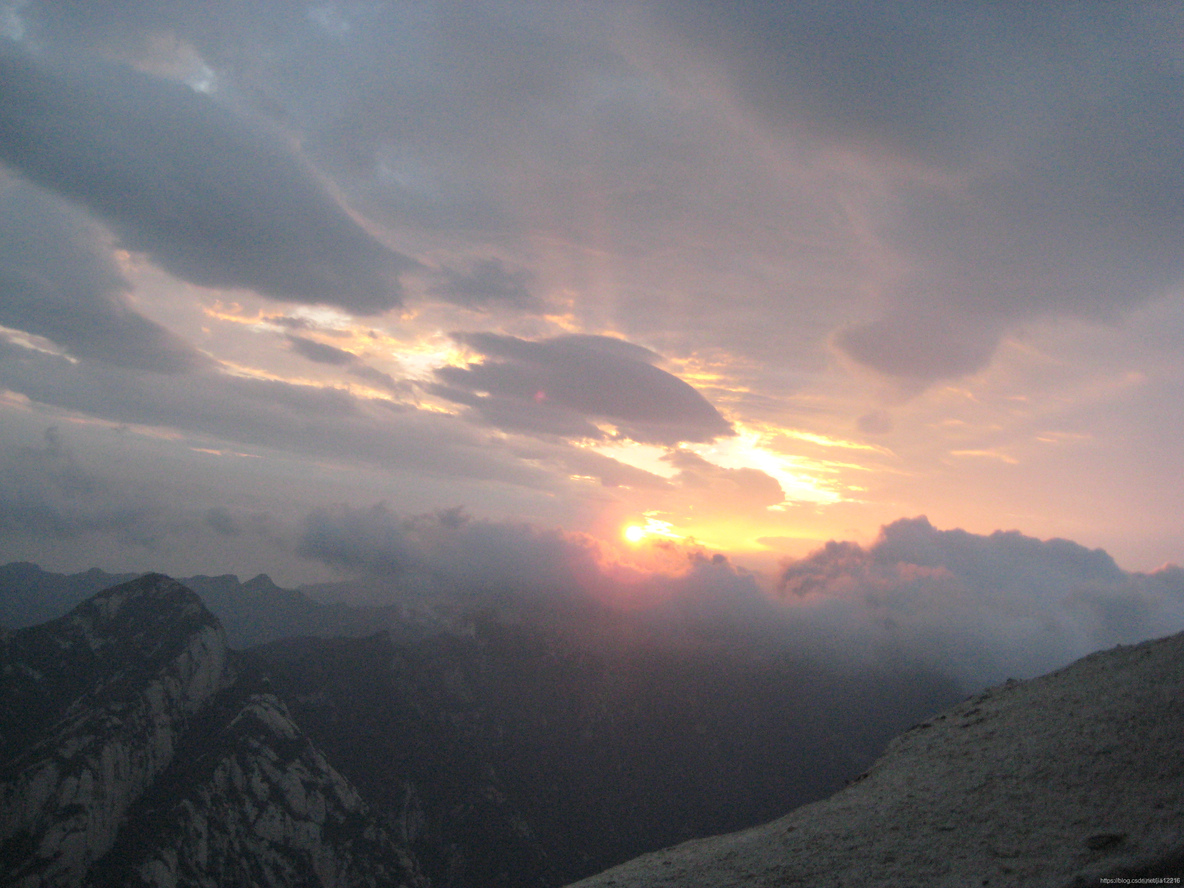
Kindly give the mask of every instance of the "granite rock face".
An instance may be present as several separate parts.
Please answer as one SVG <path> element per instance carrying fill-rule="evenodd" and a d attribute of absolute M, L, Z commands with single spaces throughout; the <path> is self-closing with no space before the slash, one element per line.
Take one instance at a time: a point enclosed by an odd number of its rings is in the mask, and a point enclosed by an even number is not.
<path fill-rule="evenodd" d="M 973 698 L 899 736 L 870 770 L 832 798 L 803 807 L 772 823 L 731 834 L 691 842 L 641 857 L 578 883 L 579 888 L 682 886 L 718 888 L 796 885 L 839 886 L 1013 886 L 1061 888 L 1099 884 L 1102 878 L 1184 876 L 1184 636 L 1180 635 L 1094 654 L 1056 672 L 1028 682 L 1010 682 Z"/>
<path fill-rule="evenodd" d="M 28 888 L 84 885 L 320 885 L 331 886 L 423 884 L 413 861 L 380 828 L 350 785 L 307 740 L 262 679 L 240 674 L 219 624 L 194 593 L 165 576 L 149 575 L 100 593 L 57 620 L 10 634 L 0 644 L 0 883 Z"/>

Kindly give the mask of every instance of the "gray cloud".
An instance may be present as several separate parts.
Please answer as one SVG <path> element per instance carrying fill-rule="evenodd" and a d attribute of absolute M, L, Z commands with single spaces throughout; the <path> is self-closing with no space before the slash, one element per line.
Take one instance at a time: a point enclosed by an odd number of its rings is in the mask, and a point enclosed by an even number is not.
<path fill-rule="evenodd" d="M 678 337 L 680 352 L 721 344 L 799 367 L 826 333 L 846 356 L 913 389 L 976 372 L 992 361 L 1001 338 L 1033 321 L 1065 315 L 1112 321 L 1181 277 L 1181 225 L 1184 104 L 1173 36 L 1184 24 L 1179 9 L 1161 3 L 955 4 L 929 1 L 910 5 L 740 2 L 719 6 L 669 0 L 624 9 L 587 5 L 553 14 L 513 4 L 335 4 L 328 19 L 287 3 L 232 4 L 219 0 L 199 15 L 182 4 L 96 3 L 83 9 L 33 1 L 20 11 L 36 38 L 67 56 L 98 50 L 135 59 L 153 34 L 171 33 L 192 45 L 235 86 L 238 105 L 298 129 L 304 149 L 355 205 L 378 217 L 464 241 L 460 255 L 505 255 L 505 267 L 470 268 L 444 255 L 436 296 L 472 308 L 534 311 L 513 237 L 529 231 L 615 257 L 673 255 L 685 274 L 655 301 L 634 294 L 657 286 L 638 266 L 617 263 L 620 330 L 636 335 Z M 757 121 L 753 134 L 682 91 L 705 71 L 723 71 L 732 98 Z M 853 271 L 887 253 L 898 271 L 868 284 Z M 797 172 L 772 178 L 761 161 L 766 131 L 778 134 L 776 167 Z M 673 305 L 697 328 L 668 329 Z M 836 190 L 786 185 L 797 177 L 829 182 Z M 736 300 L 728 271 L 734 261 L 744 297 Z M 638 47 L 655 50 L 655 65 L 637 63 Z M 509 421 L 523 421 L 521 409 L 498 405 Z"/>
<path fill-rule="evenodd" d="M 512 269 L 499 259 L 482 259 L 475 262 L 466 270 L 444 269 L 443 281 L 433 289 L 434 294 L 455 304 L 470 308 L 510 307 L 533 311 L 541 310 L 542 304 L 532 293 L 530 287 L 533 275 L 525 269 Z"/>
<path fill-rule="evenodd" d="M 953 673 L 969 685 L 1001 680 L 1010 674 L 1025 678 L 1052 669 L 1099 648 L 1177 631 L 1184 625 L 1184 571 L 1174 566 L 1149 574 L 1123 572 L 1106 552 L 1059 539 L 1041 541 L 1013 531 L 979 535 L 960 530 L 939 531 L 923 518 L 900 520 L 883 527 L 877 540 L 868 549 L 852 542 L 832 542 L 807 557 L 786 563 L 780 579 L 780 591 L 805 623 L 834 636 L 839 644 L 909 652 Z"/>
<path fill-rule="evenodd" d="M 901 380 L 910 388 L 918 390 L 937 380 L 967 376 L 982 369 L 990 363 L 1006 324 L 997 318 L 975 319 L 940 306 L 922 303 L 899 307 L 887 316 L 870 322 L 852 325 L 837 332 L 836 344 L 859 363 Z"/>
<path fill-rule="evenodd" d="M 873 410 L 859 417 L 857 421 L 857 426 L 860 432 L 870 435 L 879 435 L 886 434 L 892 431 L 894 426 L 891 416 L 888 412 L 881 410 Z"/>
<path fill-rule="evenodd" d="M 31 179 L 85 205 L 114 228 L 129 248 L 143 251 L 173 273 L 202 285 L 252 288 L 266 295 L 299 302 L 333 304 L 361 313 L 376 313 L 400 304 L 398 273 L 414 264 L 378 243 L 332 199 L 311 172 L 276 138 L 266 135 L 191 88 L 104 63 L 53 67 L 9 45 L 0 52 L 0 76 L 7 86 L 0 100 L 0 158 Z"/>
<path fill-rule="evenodd" d="M 356 355 L 339 348 L 295 335 L 289 334 L 286 339 L 295 351 L 311 361 L 334 366 L 344 366 L 354 363 L 357 359 Z"/>
<path fill-rule="evenodd" d="M 534 596 L 543 593 L 559 597 L 578 594 L 598 572 L 595 547 L 587 538 L 540 530 L 525 524 L 472 521 L 457 510 L 402 518 L 382 503 L 369 508 L 338 507 L 313 511 L 306 518 L 297 552 L 355 574 L 402 579 L 412 588 L 486 595 L 491 593 Z"/>
<path fill-rule="evenodd" d="M 769 127 L 817 150 L 854 152 L 886 187 L 889 198 L 871 212 L 882 246 L 897 256 L 899 273 L 879 283 L 877 316 L 844 325 L 834 342 L 846 355 L 916 391 L 938 380 L 971 375 L 989 364 L 1002 337 L 1032 321 L 1062 315 L 1110 322 L 1184 278 L 1184 187 L 1177 173 L 1184 161 L 1184 143 L 1171 135 L 1184 129 L 1184 73 L 1172 44 L 1184 24 L 1180 9 L 1158 3 L 1006 4 L 915 3 L 911 5 L 739 2 L 720 9 L 693 3 L 659 3 L 657 20 L 712 57 L 727 72 L 734 95 Z"/>
<path fill-rule="evenodd" d="M 704 495 L 721 498 L 737 508 L 748 509 L 755 513 L 784 501 L 785 494 L 777 480 L 761 470 L 745 467 L 730 469 L 717 466 L 689 451 L 678 450 L 668 454 L 662 458 L 678 470 L 675 479 L 689 496 Z"/>
<path fill-rule="evenodd" d="M 157 524 L 161 511 L 160 504 L 148 498 L 118 489 L 79 463 L 55 426 L 45 431 L 43 447 L 19 447 L 0 459 L 0 529 L 9 539 L 34 538 L 48 542 L 73 541 L 90 534 L 111 534 L 117 544 L 126 546 L 153 547 L 162 532 Z"/>
<path fill-rule="evenodd" d="M 484 361 L 463 367 L 443 367 L 435 372 L 443 384 L 433 390 L 442 396 L 471 407 L 485 422 L 504 428 L 599 439 L 606 437 L 590 420 L 601 420 L 617 426 L 619 436 L 642 442 L 672 445 L 680 441 L 701 442 L 732 434 L 732 427 L 692 386 L 653 365 L 660 357 L 647 349 L 611 337 L 566 335 L 534 342 L 495 334 L 456 334 L 457 341 L 484 356 Z"/>
<path fill-rule="evenodd" d="M 359 357 L 351 352 L 320 342 L 289 333 L 285 338 L 295 351 L 311 361 L 332 366 L 342 367 L 347 373 L 393 392 L 407 391 L 409 387 L 406 383 L 401 384 L 388 374 L 368 365 Z"/>
<path fill-rule="evenodd" d="M 388 600 L 405 600 L 408 593 L 447 594 L 481 604 L 526 605 L 536 618 L 547 610 L 574 607 L 626 618 L 633 629 L 672 634 L 685 643 L 688 632 L 717 644 L 724 639 L 785 645 L 801 640 L 790 623 L 788 611 L 761 591 L 754 577 L 735 568 L 723 555 L 710 556 L 696 550 L 679 551 L 683 564 L 669 573 L 654 573 L 607 565 L 598 544 L 586 536 L 539 528 L 523 522 L 498 522 L 470 519 L 457 509 L 428 515 L 400 516 L 382 503 L 369 508 L 343 506 L 315 510 L 306 517 L 297 552 L 356 577 L 380 580 Z"/>
<path fill-rule="evenodd" d="M 204 514 L 204 523 L 209 527 L 222 536 L 233 537 L 241 535 L 243 531 L 239 523 L 229 511 L 223 507 L 212 507 Z"/>
<path fill-rule="evenodd" d="M 50 339 L 76 357 L 165 373 L 178 373 L 206 366 L 211 362 L 180 338 L 133 310 L 127 297 L 130 288 L 97 240 L 94 228 L 60 200 L 21 183 L 0 181 L 0 324 Z"/>
<path fill-rule="evenodd" d="M 442 477 L 497 480 L 542 489 L 553 483 L 545 471 L 518 463 L 511 454 L 490 446 L 489 441 L 452 417 L 397 408 L 387 401 L 362 398 L 342 389 L 238 377 L 211 370 L 188 375 L 185 386 L 172 385 L 165 379 L 111 366 L 83 366 L 0 340 L 0 384 L 37 402 L 113 421 L 192 432 L 241 445 L 260 446 L 278 451 L 345 459 L 359 464 L 381 466 L 390 471 L 407 470 Z"/>

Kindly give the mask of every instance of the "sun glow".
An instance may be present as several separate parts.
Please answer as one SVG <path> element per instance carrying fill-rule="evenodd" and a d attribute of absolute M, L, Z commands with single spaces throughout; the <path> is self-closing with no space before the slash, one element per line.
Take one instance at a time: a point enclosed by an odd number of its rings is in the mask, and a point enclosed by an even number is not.
<path fill-rule="evenodd" d="M 672 524 L 647 514 L 645 518 L 645 524 L 631 524 L 626 526 L 622 532 L 623 537 L 631 544 L 636 545 L 651 539 L 660 539 L 676 541 L 684 541 L 688 538 L 675 532 Z"/>

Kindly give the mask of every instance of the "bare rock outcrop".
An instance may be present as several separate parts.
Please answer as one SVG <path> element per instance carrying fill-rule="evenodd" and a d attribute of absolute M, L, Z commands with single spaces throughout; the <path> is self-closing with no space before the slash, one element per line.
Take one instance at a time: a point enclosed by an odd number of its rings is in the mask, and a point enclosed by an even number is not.
<path fill-rule="evenodd" d="M 258 681 L 237 683 L 223 692 L 191 732 L 172 765 L 148 794 L 135 805 L 115 847 L 91 872 L 88 888 L 169 888 L 180 885 L 207 888 L 242 885 L 260 888 L 310 885 L 338 888 L 405 885 L 409 888 L 427 888 L 413 860 L 369 813 L 354 787 L 333 769 L 292 720 L 283 702 Z"/>
<path fill-rule="evenodd" d="M 578 883 L 579 888 L 651 888 L 664 885 L 715 888 L 778 886 L 1024 886 L 1028 888 L 1097 885 L 1102 878 L 1184 876 L 1184 634 L 1180 635 L 1091 655 L 1057 672 L 1026 682 L 1009 682 L 968 700 L 897 738 L 870 770 L 832 798 L 803 807 L 772 823 L 731 834 L 694 841 L 636 859 Z"/>
<path fill-rule="evenodd" d="M 424 884 L 411 857 L 383 830 L 354 790 L 302 733 L 262 677 L 237 669 L 220 625 L 193 592 L 165 576 L 149 575 L 98 594 L 55 621 L 15 632 L 0 640 L 0 884 L 29 888 L 118 885 L 189 886 L 302 885 L 351 888 Z"/>
<path fill-rule="evenodd" d="M 15 633 L 5 644 L 0 746 L 6 754 L 0 770 L 0 841 L 4 842 L 3 874 L 20 886 L 76 884 L 92 863 L 111 848 L 121 821 L 132 804 L 172 760 L 176 745 L 194 713 L 209 701 L 224 681 L 227 651 L 221 628 L 194 594 L 165 576 L 148 576 L 94 596 L 58 620 Z"/>

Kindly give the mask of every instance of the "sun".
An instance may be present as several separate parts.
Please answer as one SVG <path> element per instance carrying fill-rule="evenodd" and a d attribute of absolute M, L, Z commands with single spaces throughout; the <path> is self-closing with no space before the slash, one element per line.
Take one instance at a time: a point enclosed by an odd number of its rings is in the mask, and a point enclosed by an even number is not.
<path fill-rule="evenodd" d="M 641 542 L 647 534 L 646 528 L 635 524 L 626 527 L 623 532 L 623 536 L 629 543 L 636 544 Z"/>
<path fill-rule="evenodd" d="M 647 540 L 652 539 L 680 542 L 686 541 L 687 537 L 674 531 L 673 526 L 670 522 L 660 520 L 647 513 L 645 525 L 633 524 L 626 525 L 622 531 L 622 535 L 626 541 L 633 545 L 638 545 Z"/>

